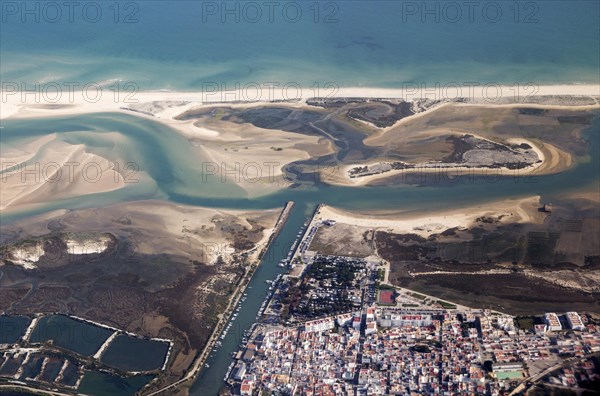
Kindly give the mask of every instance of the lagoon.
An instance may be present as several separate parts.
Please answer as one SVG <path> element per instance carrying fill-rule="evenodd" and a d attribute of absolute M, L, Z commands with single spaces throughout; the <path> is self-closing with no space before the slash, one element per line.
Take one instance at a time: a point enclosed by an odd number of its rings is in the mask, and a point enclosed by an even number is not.
<path fill-rule="evenodd" d="M 77 209 L 104 206 L 120 202 L 147 199 L 162 199 L 181 204 L 238 209 L 267 209 L 281 207 L 289 200 L 312 207 L 322 203 L 350 210 L 400 209 L 404 211 L 433 210 L 462 206 L 509 197 L 515 198 L 528 195 L 541 195 L 545 202 L 572 189 L 587 187 L 596 182 L 600 148 L 600 118 L 596 117 L 583 136 L 589 143 L 589 159 L 566 171 L 555 175 L 523 177 L 511 173 L 501 177 L 456 177 L 452 179 L 435 179 L 435 175 L 428 176 L 428 183 L 416 188 L 405 185 L 390 187 L 340 187 L 316 183 L 298 188 L 289 188 L 255 198 L 249 198 L 244 190 L 228 180 L 222 181 L 217 175 L 203 175 L 201 167 L 203 157 L 193 156 L 187 140 L 171 129 L 153 121 L 118 113 L 105 113 L 58 118 L 4 120 L 0 143 L 5 144 L 17 139 L 54 133 L 71 144 L 85 144 L 88 151 L 121 163 L 134 162 L 139 168 L 140 181 L 111 192 L 98 193 L 46 203 L 25 211 L 2 214 L 3 225 L 19 219 L 60 208 Z M 104 135 L 110 131 L 118 131 L 124 138 L 108 147 Z"/>

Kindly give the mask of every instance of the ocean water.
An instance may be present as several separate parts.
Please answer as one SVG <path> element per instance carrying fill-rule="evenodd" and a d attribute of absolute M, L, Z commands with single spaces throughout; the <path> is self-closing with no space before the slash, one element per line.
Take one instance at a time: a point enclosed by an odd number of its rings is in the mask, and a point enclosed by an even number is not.
<path fill-rule="evenodd" d="M 132 82 L 139 90 L 172 90 L 193 91 L 218 88 L 230 89 L 249 84 L 296 84 L 304 88 L 329 83 L 340 86 L 399 87 L 415 84 L 489 83 L 510 84 L 600 83 L 600 1 L 474 1 L 471 9 L 463 2 L 421 1 L 274 1 L 272 12 L 263 1 L 144 1 L 81 1 L 72 11 L 61 2 L 9 1 L 0 2 L 0 77 L 3 87 L 16 84 L 23 89 L 34 89 L 34 83 L 80 86 L 91 83 L 110 84 Z M 209 359 L 210 368 L 203 370 L 191 393 L 195 395 L 216 395 L 230 361 L 229 354 L 235 350 L 267 292 L 266 281 L 281 271 L 276 265 L 294 239 L 298 228 L 319 202 L 349 209 L 435 210 L 491 200 L 539 194 L 545 202 L 569 190 L 598 183 L 600 118 L 596 119 L 584 136 L 590 140 L 590 160 L 562 174 L 531 178 L 511 177 L 434 184 L 417 188 L 348 188 L 319 185 L 299 190 L 288 189 L 252 200 L 236 185 L 203 178 L 192 160 L 185 140 L 167 128 L 147 120 L 121 114 L 98 114 L 69 117 L 27 120 L 3 120 L 0 135 L 1 144 L 18 145 L 26 139 L 54 133 L 70 144 L 85 144 L 90 151 L 116 161 L 135 161 L 149 176 L 149 182 L 132 185 L 116 191 L 62 200 L 20 213 L 2 214 L 2 224 L 56 208 L 86 208 L 139 199 L 163 199 L 185 204 L 244 209 L 280 208 L 287 199 L 297 203 L 288 223 L 267 254 L 252 281 L 249 297 L 221 349 Z M 131 394 L 150 379 L 142 376 L 126 383 L 108 376 L 87 374 L 80 390 L 93 394 Z M 117 130 L 124 138 L 113 142 L 106 136 Z M 70 347 L 83 348 L 77 340 Z"/>
<path fill-rule="evenodd" d="M 538 84 L 567 83 L 598 83 L 600 63 L 600 1 L 489 1 L 461 2 L 429 1 L 274 1 L 146 1 L 100 1 L 79 2 L 71 8 L 60 2 L 2 2 L 0 79 L 5 83 L 25 84 L 28 90 L 36 83 L 96 83 L 133 82 L 139 89 L 202 90 L 217 86 L 232 90 L 238 84 L 297 84 L 304 87 L 333 83 L 340 86 L 402 87 L 408 84 L 427 85 L 471 82 L 512 84 L 532 82 Z"/>

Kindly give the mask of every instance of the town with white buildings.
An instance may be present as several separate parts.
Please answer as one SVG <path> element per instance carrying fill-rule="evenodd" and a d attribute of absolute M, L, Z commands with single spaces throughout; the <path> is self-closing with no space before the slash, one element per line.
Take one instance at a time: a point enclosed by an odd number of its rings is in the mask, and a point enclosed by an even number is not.
<path fill-rule="evenodd" d="M 375 302 L 364 301 L 361 309 L 291 324 L 259 324 L 246 344 L 240 348 L 230 372 L 229 381 L 234 394 L 245 395 L 273 394 L 296 395 L 498 395 L 519 394 L 544 379 L 567 386 L 577 380 L 567 366 L 577 365 L 595 381 L 600 379 L 593 364 L 583 359 L 600 355 L 600 330 L 590 317 L 573 312 L 543 314 L 524 325 L 515 317 L 495 311 L 469 308 L 403 289 L 386 287 L 378 290 Z"/>

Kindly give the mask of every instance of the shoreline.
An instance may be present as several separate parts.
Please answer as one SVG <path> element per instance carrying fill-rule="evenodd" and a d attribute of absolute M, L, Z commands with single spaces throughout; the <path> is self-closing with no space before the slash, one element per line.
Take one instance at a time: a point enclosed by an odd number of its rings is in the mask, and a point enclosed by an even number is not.
<path fill-rule="evenodd" d="M 424 212 L 350 211 L 322 204 L 319 209 L 318 218 L 333 219 L 340 223 L 356 226 L 384 230 L 390 230 L 397 233 L 408 234 L 416 234 L 425 238 L 434 233 L 441 232 L 454 227 L 467 228 L 474 223 L 476 218 L 484 216 L 491 216 L 510 211 L 511 215 L 504 217 L 500 222 L 523 223 L 542 220 L 542 216 L 531 216 L 531 209 L 540 207 L 540 195 L 530 196 L 493 202 L 489 202 L 441 211 L 432 214 Z"/>
<path fill-rule="evenodd" d="M 262 106 L 285 107 L 293 109 L 321 109 L 307 94 L 296 101 L 285 101 L 273 96 L 271 101 L 237 101 L 238 95 L 245 96 L 248 92 L 228 91 L 224 101 L 206 101 L 208 93 L 197 92 L 148 91 L 137 92 L 132 96 L 136 103 L 128 103 L 125 96 L 118 98 L 108 90 L 94 102 L 86 101 L 82 92 L 59 96 L 58 100 L 42 104 L 39 96 L 29 94 L 24 97 L 19 93 L 1 92 L 0 120 L 37 119 L 47 117 L 61 117 L 113 112 L 158 122 L 188 140 L 210 163 L 215 164 L 222 179 L 228 173 L 235 173 L 236 183 L 250 199 L 290 187 L 291 181 L 286 179 L 283 170 L 286 165 L 296 161 L 332 154 L 336 151 L 331 145 L 323 146 L 321 137 L 297 134 L 291 139 L 287 132 L 256 127 L 246 124 L 232 125 L 218 121 L 200 126 L 197 119 L 180 120 L 175 119 L 189 110 L 225 106 L 240 109 Z M 600 85 L 551 85 L 538 87 L 534 95 L 525 97 L 523 102 L 519 101 L 513 87 L 500 87 L 503 99 L 492 104 L 486 99 L 484 89 L 473 91 L 467 101 L 446 99 L 412 115 L 399 120 L 389 127 L 377 128 L 363 142 L 368 145 L 394 128 L 427 115 L 441 108 L 452 106 L 458 108 L 468 106 L 487 108 L 511 108 L 525 106 L 534 108 L 580 110 L 600 109 Z M 436 167 L 429 169 L 419 166 L 413 169 L 394 170 L 351 178 L 347 170 L 362 164 L 343 165 L 331 176 L 324 175 L 327 184 L 355 187 L 404 173 L 425 172 L 454 172 L 480 174 L 491 172 L 513 174 L 508 168 L 466 167 Z M 521 173 L 542 175 L 561 172 L 573 166 L 574 161 L 569 154 L 549 144 L 522 139 L 531 145 L 542 161 L 517 171 Z M 407 100 L 417 104 L 419 94 L 411 90 L 376 88 L 342 88 L 335 94 L 322 100 L 337 98 L 343 101 L 376 99 L 380 100 Z M 34 149 L 46 141 L 37 139 L 28 143 L 25 151 L 19 152 L 9 149 L 5 160 L 32 158 Z M 31 194 L 15 191 L 8 200 L 3 193 L 3 201 L 26 201 Z M 97 184 L 94 189 L 104 192 L 120 189 L 124 186 L 113 184 L 109 186 Z M 420 92 L 421 97 L 431 99 L 432 92 Z M 544 103 L 527 103 L 538 97 Z M 445 94 L 441 88 L 434 96 Z M 374 163 L 385 163 L 384 158 Z"/>
<path fill-rule="evenodd" d="M 115 111 L 158 119 L 173 119 L 176 112 L 181 113 L 197 104 L 206 106 L 224 104 L 240 107 L 267 104 L 307 107 L 306 100 L 316 97 L 313 90 L 301 89 L 299 94 L 289 97 L 285 91 L 266 91 L 259 88 L 209 92 L 149 91 L 136 92 L 125 95 L 121 93 L 101 90 L 94 93 L 96 97 L 82 91 L 50 92 L 42 90 L 22 97 L 21 92 L 0 91 L 0 119 L 12 119 L 56 116 Z M 417 88 L 408 89 L 353 87 L 340 88 L 331 93 L 325 92 L 321 99 L 347 98 L 382 99 L 401 99 L 405 101 L 424 99 L 456 101 L 461 98 L 479 102 L 473 104 L 494 106 L 506 104 L 497 102 L 501 100 L 510 100 L 506 105 L 537 105 L 527 101 L 533 98 L 548 96 L 589 97 L 596 103 L 582 106 L 561 104 L 555 106 L 568 108 L 585 107 L 594 108 L 600 106 L 600 85 L 593 84 L 569 85 L 564 84 L 546 85 L 503 86 L 494 84 L 493 86 L 464 86 L 460 92 L 448 92 L 453 87 Z M 169 102 L 173 105 L 155 114 L 142 110 L 130 109 L 138 104 L 147 102 Z"/>

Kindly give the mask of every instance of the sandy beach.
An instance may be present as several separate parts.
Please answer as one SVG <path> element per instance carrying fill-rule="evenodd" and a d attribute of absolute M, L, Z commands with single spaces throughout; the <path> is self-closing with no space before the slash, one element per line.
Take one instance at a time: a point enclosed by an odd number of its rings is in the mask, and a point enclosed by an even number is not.
<path fill-rule="evenodd" d="M 116 112 L 149 119 L 167 125 L 189 140 L 199 153 L 215 164 L 218 172 L 229 180 L 233 179 L 252 197 L 268 194 L 291 185 L 291 181 L 284 179 L 282 169 L 289 163 L 334 153 L 336 149 L 331 141 L 322 137 L 263 128 L 247 123 L 236 123 L 217 120 L 179 120 L 175 118 L 192 109 L 217 107 L 224 104 L 231 108 L 243 108 L 273 106 L 295 109 L 316 109 L 305 102 L 315 91 L 306 90 L 295 102 L 260 102 L 264 99 L 282 100 L 287 98 L 274 96 L 263 98 L 255 92 L 252 96 L 248 91 L 227 94 L 223 99 L 216 92 L 137 92 L 129 97 L 104 90 L 93 101 L 82 92 L 66 93 L 51 101 L 44 101 L 44 94 L 23 96 L 16 92 L 1 92 L 0 119 L 15 119 L 63 116 L 102 112 Z M 542 104 L 526 104 L 531 107 L 586 110 L 599 108 L 600 85 L 555 85 L 535 87 L 522 97 L 516 97 L 515 87 L 496 87 L 502 99 L 490 104 L 488 91 L 471 87 L 467 95 L 471 103 L 441 103 L 423 112 L 401 119 L 391 127 L 378 129 L 365 140 L 365 144 L 378 146 L 394 140 L 396 131 L 423 120 L 430 114 L 441 109 L 451 112 L 470 106 L 492 109 L 518 106 L 521 98 L 525 103 L 536 97 L 552 97 Z M 7 192 L 3 192 L 1 210 L 16 204 L 35 202 L 28 197 L 37 189 L 37 195 L 43 201 L 42 192 L 55 194 L 59 197 L 106 191 L 123 187 L 118 181 L 119 176 L 103 172 L 107 178 L 83 189 L 81 185 L 64 187 L 64 191 L 56 184 L 51 187 L 16 185 L 11 181 Z M 521 170 L 521 174 L 545 174 L 561 172 L 574 164 L 569 153 L 551 144 L 523 138 L 519 140 L 532 146 L 542 162 Z M 422 97 L 432 98 L 430 91 L 420 93 L 414 89 L 342 88 L 330 97 L 348 98 L 398 98 L 410 101 Z M 404 171 L 393 171 L 357 178 L 349 178 L 347 171 L 354 166 L 366 164 L 344 164 L 334 173 L 322 175 L 327 183 L 351 186 L 360 186 Z M 22 162 L 30 159 L 51 141 L 49 136 L 28 143 L 22 147 L 5 147 L 0 153 L 3 162 Z M 84 148 L 62 147 L 47 161 L 58 162 L 66 156 L 81 157 L 79 162 L 89 161 L 82 157 L 89 155 Z M 489 172 L 491 169 L 481 169 L 453 167 L 449 172 Z M 571 105 L 561 104 L 571 96 L 588 99 L 585 105 L 576 101 Z M 436 98 L 443 100 L 448 96 L 448 89 L 440 88 Z M 260 98 L 254 102 L 238 102 L 246 97 Z M 95 158 L 93 162 L 108 163 L 105 159 Z M 419 171 L 437 172 L 441 169 L 430 170 L 419 168 Z M 503 175 L 507 169 L 498 169 Z"/>
<path fill-rule="evenodd" d="M 247 106 L 261 102 L 286 101 L 301 107 L 305 101 L 314 96 L 314 91 L 309 89 L 299 90 L 288 96 L 285 91 L 250 88 L 236 91 L 216 92 L 196 92 L 146 91 L 130 93 L 115 93 L 105 88 L 94 89 L 86 93 L 80 91 L 46 92 L 41 86 L 37 95 L 22 95 L 18 92 L 0 91 L 1 104 L 0 119 L 11 118 L 41 117 L 98 112 L 120 111 L 125 108 L 143 103 L 158 102 L 172 102 L 180 105 L 166 108 L 154 114 L 156 118 L 167 119 L 196 105 L 204 104 L 225 103 Z M 465 86 L 458 89 L 442 86 L 421 87 L 412 85 L 402 89 L 355 87 L 338 88 L 323 92 L 322 96 L 328 98 L 396 98 L 408 101 L 424 98 L 436 100 L 452 100 L 461 97 L 491 105 L 497 104 L 503 98 L 519 103 L 526 103 L 530 98 L 538 96 L 577 96 L 596 97 L 600 96 L 600 85 L 583 84 L 582 85 L 512 86 Z"/>
<path fill-rule="evenodd" d="M 540 196 L 531 196 L 524 198 L 503 200 L 461 208 L 437 212 L 435 214 L 425 213 L 376 212 L 351 212 L 325 205 L 321 207 L 318 218 L 335 220 L 340 223 L 402 234 L 417 234 L 426 238 L 432 234 L 439 233 L 454 227 L 466 229 L 473 225 L 476 219 L 482 217 L 489 217 L 500 218 L 500 223 L 518 223 L 541 222 L 546 215 L 537 211 L 540 206 Z"/>

